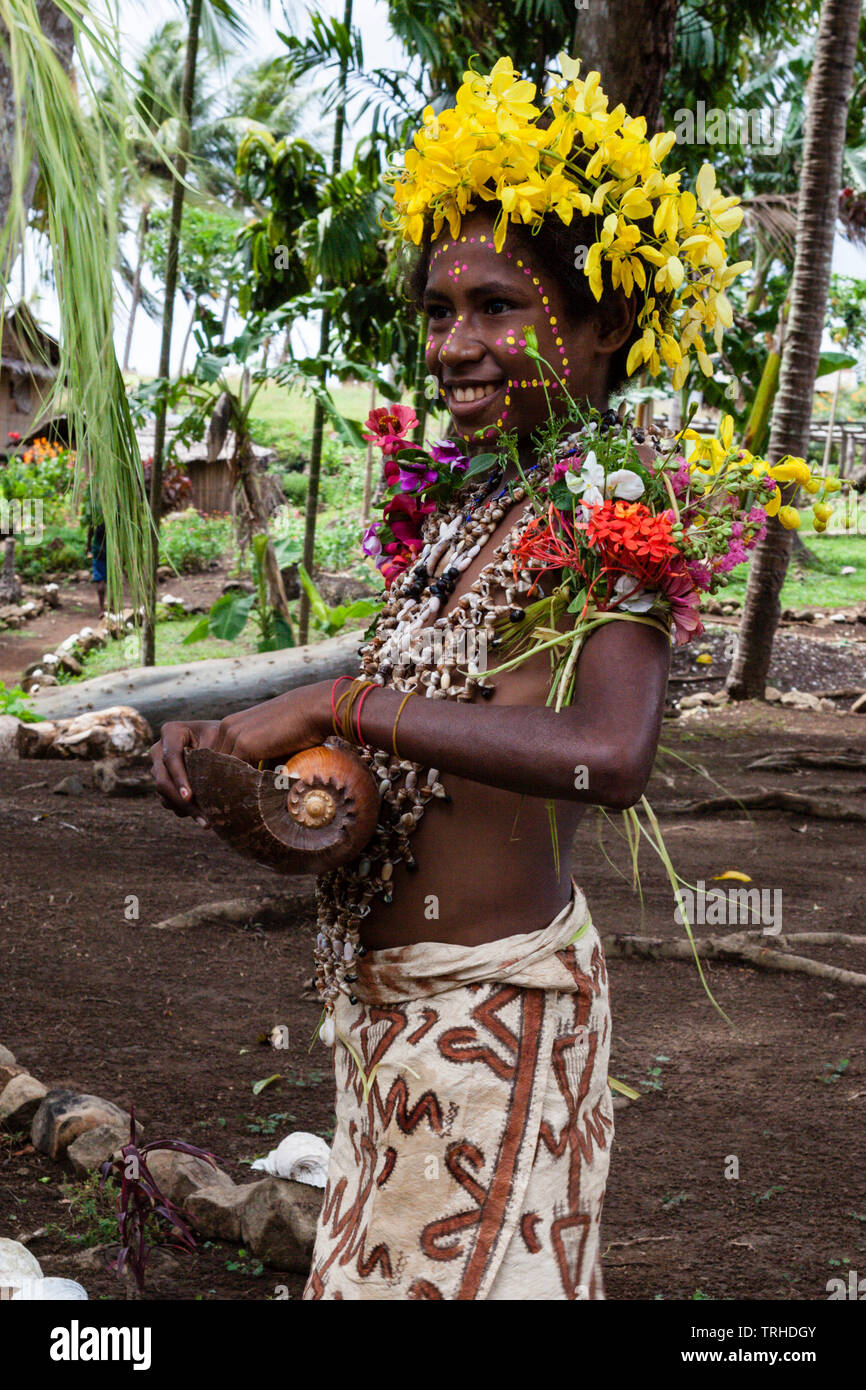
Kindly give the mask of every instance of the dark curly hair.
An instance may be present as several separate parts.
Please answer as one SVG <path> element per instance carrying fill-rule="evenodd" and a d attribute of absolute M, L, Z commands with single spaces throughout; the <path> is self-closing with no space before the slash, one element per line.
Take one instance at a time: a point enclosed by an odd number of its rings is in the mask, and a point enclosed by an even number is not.
<path fill-rule="evenodd" d="M 604 329 L 607 325 L 612 299 L 625 299 L 624 290 L 613 288 L 609 261 L 602 261 L 603 294 L 600 301 L 595 300 L 583 268 L 575 266 L 575 251 L 581 244 L 588 249 L 597 238 L 600 218 L 575 216 L 569 225 L 564 224 L 557 213 L 550 213 L 534 229 L 520 223 L 509 222 L 508 231 L 509 243 L 516 243 L 555 277 L 565 292 L 569 312 L 579 321 L 595 315 Z M 432 217 L 427 216 L 421 244 L 408 261 L 403 278 L 408 300 L 419 315 L 423 313 L 423 297 L 427 282 L 432 236 Z M 621 391 L 629 379 L 626 367 L 630 347 L 642 334 L 636 315 L 632 330 L 625 342 L 610 356 L 607 388 L 610 393 Z M 497 211 L 501 204 L 494 201 L 482 204 L 483 210 Z"/>

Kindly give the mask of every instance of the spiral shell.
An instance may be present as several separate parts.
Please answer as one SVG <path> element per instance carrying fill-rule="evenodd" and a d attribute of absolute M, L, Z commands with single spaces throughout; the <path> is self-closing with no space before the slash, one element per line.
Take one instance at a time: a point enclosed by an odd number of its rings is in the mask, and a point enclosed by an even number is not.
<path fill-rule="evenodd" d="M 377 785 L 360 759 L 344 744 L 335 741 L 298 753 L 275 769 L 259 771 L 241 759 L 204 748 L 185 750 L 186 769 L 196 804 L 216 834 L 240 853 L 286 874 L 321 874 L 355 859 L 372 838 L 380 809 Z"/>

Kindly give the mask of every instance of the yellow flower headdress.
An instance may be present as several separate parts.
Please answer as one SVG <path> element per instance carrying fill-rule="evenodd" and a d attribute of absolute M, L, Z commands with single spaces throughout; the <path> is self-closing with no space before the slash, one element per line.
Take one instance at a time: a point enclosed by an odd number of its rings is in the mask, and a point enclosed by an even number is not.
<path fill-rule="evenodd" d="M 727 263 L 725 239 L 739 227 L 743 214 L 738 198 L 721 195 L 712 165 L 703 164 L 693 191 L 680 188 L 681 172 L 664 173 L 661 166 L 677 140 L 674 132 L 662 132 L 647 140 L 645 118 L 631 118 L 621 104 L 611 111 L 597 71 L 579 79 L 580 62 L 560 54 L 561 77 L 554 77 L 543 107 L 535 104 L 536 85 L 515 73 L 510 57 L 499 59 L 488 76 L 467 70 L 453 106 L 437 115 L 429 105 L 402 168 L 391 173 L 397 226 L 405 238 L 419 245 L 429 218 L 435 239 L 446 222 L 453 238 L 458 235 L 462 217 L 485 200 L 500 203 L 493 236 L 497 252 L 503 248 L 509 221 L 535 226 L 550 212 L 569 225 L 576 211 L 581 217 L 595 216 L 598 233 L 583 266 L 596 301 L 603 295 L 602 261 L 609 262 L 612 287 L 644 292 L 637 319 L 641 333 L 628 352 L 628 374 L 645 365 L 653 377 L 668 366 L 676 390 L 685 382 L 692 350 L 707 377 L 713 370 L 703 334 L 710 334 L 717 350 L 733 314 L 725 289 L 751 262 Z"/>

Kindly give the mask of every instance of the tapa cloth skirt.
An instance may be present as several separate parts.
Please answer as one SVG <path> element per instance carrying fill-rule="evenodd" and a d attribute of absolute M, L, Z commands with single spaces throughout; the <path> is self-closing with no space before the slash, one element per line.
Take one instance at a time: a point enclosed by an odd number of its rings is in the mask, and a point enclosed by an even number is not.
<path fill-rule="evenodd" d="M 572 899 L 545 929 L 469 947 L 431 942 L 369 952 L 359 959 L 355 1004 L 340 995 L 335 1012 L 336 1129 L 305 1299 L 575 1300 L 604 1298 L 599 1255 L 600 1221 L 615 1125 L 608 1076 L 611 1027 L 606 967 L 601 943 L 580 890 L 572 881 Z"/>

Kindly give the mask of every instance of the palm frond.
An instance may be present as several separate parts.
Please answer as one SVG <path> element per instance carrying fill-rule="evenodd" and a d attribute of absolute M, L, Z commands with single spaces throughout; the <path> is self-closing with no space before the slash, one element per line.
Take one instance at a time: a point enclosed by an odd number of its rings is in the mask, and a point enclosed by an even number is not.
<path fill-rule="evenodd" d="M 107 534 L 109 603 L 116 607 L 122 603 L 124 574 L 136 605 L 144 595 L 150 521 L 138 447 L 124 385 L 113 347 L 114 271 L 118 238 L 118 221 L 113 168 L 120 156 L 106 144 L 106 130 L 84 116 L 74 87 L 40 25 L 33 0 L 0 0 L 0 48 L 12 78 L 15 106 L 10 163 L 11 199 L 0 229 L 0 266 L 5 280 L 25 232 L 28 180 L 38 151 L 61 320 L 59 364 L 54 384 L 44 405 L 49 414 L 66 408 L 77 447 L 75 501 L 87 487 L 104 513 Z M 120 88 L 122 67 L 116 31 L 94 17 L 82 0 L 56 0 L 73 25 L 81 69 L 90 84 L 93 76 L 82 38 Z"/>

